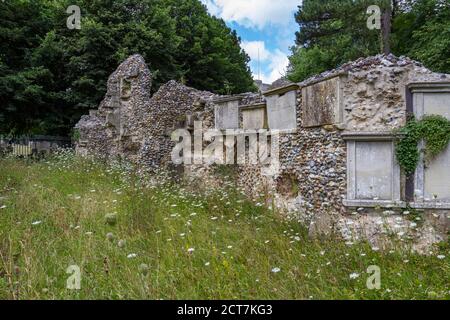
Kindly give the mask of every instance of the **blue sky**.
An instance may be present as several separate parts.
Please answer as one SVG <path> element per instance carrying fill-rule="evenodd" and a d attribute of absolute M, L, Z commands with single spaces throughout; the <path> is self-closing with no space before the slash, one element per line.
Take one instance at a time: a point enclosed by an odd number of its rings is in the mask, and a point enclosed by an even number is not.
<path fill-rule="evenodd" d="M 298 25 L 295 23 L 294 14 L 301 3 L 301 0 L 200 0 L 207 6 L 210 13 L 225 20 L 229 27 L 236 30 L 242 41 L 241 45 L 251 58 L 250 66 L 255 79 L 259 78 L 266 83 L 271 83 L 285 74 L 288 63 L 287 57 L 290 53 L 289 47 L 293 45 L 295 40 L 295 33 L 298 29 Z M 258 50 L 260 63 L 258 69 Z"/>

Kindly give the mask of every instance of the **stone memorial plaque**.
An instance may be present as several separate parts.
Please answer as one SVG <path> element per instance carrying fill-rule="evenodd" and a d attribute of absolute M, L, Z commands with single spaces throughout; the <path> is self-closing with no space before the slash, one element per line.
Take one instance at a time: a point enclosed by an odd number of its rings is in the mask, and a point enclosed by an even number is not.
<path fill-rule="evenodd" d="M 446 202 L 450 202 L 450 149 L 448 146 L 447 149 L 428 163 L 424 170 L 424 198 L 432 200 L 445 200 Z M 423 110 L 424 114 L 431 114 L 440 115 L 450 120 L 450 93 L 423 93 Z"/>
<path fill-rule="evenodd" d="M 338 77 L 330 79 L 302 88 L 303 123 L 305 127 L 313 127 L 342 122 L 341 110 L 342 98 L 340 81 L 342 80 Z"/>
<path fill-rule="evenodd" d="M 262 129 L 267 129 L 267 113 L 265 104 L 258 104 L 260 105 L 248 106 L 241 108 L 243 123 L 243 129 L 249 129 L 247 130 L 257 129 L 255 130 Z"/>
<path fill-rule="evenodd" d="M 283 92 L 271 94 L 266 94 L 267 111 L 269 128 L 273 130 L 291 130 L 297 128 L 296 101 L 296 93 L 297 87 L 293 87 L 287 92 Z"/>
<path fill-rule="evenodd" d="M 356 142 L 355 169 L 356 193 L 356 199 L 365 200 L 371 200 L 375 199 L 384 200 L 392 200 L 392 183 L 393 169 L 392 165 L 393 151 L 393 146 L 392 142 L 382 142 Z"/>
<path fill-rule="evenodd" d="M 239 99 L 233 99 L 235 100 L 224 101 L 220 101 L 216 102 L 215 111 L 215 128 L 219 130 L 232 129 L 239 129 L 239 115 L 238 111 L 239 107 Z"/>

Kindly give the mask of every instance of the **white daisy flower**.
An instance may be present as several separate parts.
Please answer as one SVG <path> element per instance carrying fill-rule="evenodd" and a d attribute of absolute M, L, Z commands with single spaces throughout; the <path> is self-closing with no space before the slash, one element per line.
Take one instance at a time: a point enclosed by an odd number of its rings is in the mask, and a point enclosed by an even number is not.
<path fill-rule="evenodd" d="M 270 271 L 273 273 L 278 273 L 282 270 L 280 268 L 276 267 L 275 267 Z"/>
<path fill-rule="evenodd" d="M 356 273 L 352 273 L 349 275 L 350 279 L 356 279 L 361 275 L 357 273 Z"/>

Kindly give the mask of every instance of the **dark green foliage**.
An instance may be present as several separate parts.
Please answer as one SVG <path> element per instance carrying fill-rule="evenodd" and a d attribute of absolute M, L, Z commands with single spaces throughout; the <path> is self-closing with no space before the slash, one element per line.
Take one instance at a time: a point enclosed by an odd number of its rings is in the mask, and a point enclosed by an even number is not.
<path fill-rule="evenodd" d="M 289 78 L 293 81 L 301 81 L 314 74 L 335 68 L 344 63 L 362 57 L 382 53 L 381 30 L 368 30 L 367 25 L 367 20 L 369 16 L 366 12 L 369 5 L 379 5 L 383 11 L 391 2 L 393 8 L 390 43 L 393 53 L 398 56 L 405 55 L 422 62 L 427 67 L 436 72 L 450 73 L 450 2 L 446 0 L 380 0 L 376 1 L 356 0 L 304 0 L 295 17 L 301 29 L 297 34 L 296 44 L 292 49 L 292 54 L 290 58 Z"/>
<path fill-rule="evenodd" d="M 446 149 L 450 141 L 450 121 L 443 117 L 438 115 L 426 115 L 419 121 L 413 118 L 408 121 L 405 127 L 397 131 L 399 139 L 396 144 L 396 154 L 398 162 L 408 175 L 414 172 L 419 161 L 420 155 L 418 148 L 419 143 L 423 140 L 425 144 L 424 155 L 425 153 L 425 160 L 430 161 Z"/>
<path fill-rule="evenodd" d="M 221 93 L 231 92 L 235 93 L 253 90 L 253 82 L 248 65 L 249 57 L 240 47 L 240 40 L 235 33 L 228 28 L 223 21 L 209 15 L 203 5 L 197 0 L 38 0 L 10 0 L 0 3 L 0 126 L 0 133 L 19 133 L 68 135 L 73 126 L 88 109 L 97 107 L 105 93 L 107 78 L 128 55 L 138 53 L 143 56 L 154 76 L 153 90 L 157 90 L 160 85 L 172 79 L 178 80 L 196 88 Z M 67 7 L 74 4 L 81 8 L 81 30 L 70 30 L 66 27 Z"/>
<path fill-rule="evenodd" d="M 293 53 L 290 60 L 289 78 L 293 81 L 301 81 L 312 75 L 334 68 L 343 63 L 362 57 L 378 53 L 381 49 L 381 40 L 379 32 L 367 29 L 367 7 L 378 4 L 381 8 L 385 4 L 385 0 L 304 0 L 296 15 L 296 20 L 301 30 L 296 33 L 296 45 L 292 49 Z"/>

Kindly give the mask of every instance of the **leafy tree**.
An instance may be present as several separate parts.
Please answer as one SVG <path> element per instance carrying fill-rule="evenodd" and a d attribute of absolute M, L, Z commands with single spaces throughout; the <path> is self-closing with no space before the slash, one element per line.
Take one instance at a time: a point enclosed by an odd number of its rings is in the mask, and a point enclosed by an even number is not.
<path fill-rule="evenodd" d="M 312 75 L 335 67 L 341 64 L 359 57 L 373 54 L 380 50 L 380 34 L 367 28 L 367 16 L 366 11 L 369 6 L 375 4 L 383 5 L 383 1 L 365 0 L 304 0 L 295 17 L 301 29 L 296 34 L 296 46 L 292 49 L 293 53 L 290 59 L 289 78 L 294 81 L 300 81 Z"/>
<path fill-rule="evenodd" d="M 410 1 L 406 11 L 405 11 L 394 20 L 395 41 L 394 46 L 394 52 L 405 55 L 420 61 L 432 70 L 437 72 L 450 73 L 450 2 L 447 0 L 417 0 Z"/>
<path fill-rule="evenodd" d="M 153 91 L 170 79 L 178 80 L 200 89 L 223 93 L 227 91 L 234 93 L 253 90 L 253 82 L 248 65 L 249 58 L 240 47 L 240 40 L 235 33 L 228 28 L 223 21 L 209 15 L 199 0 L 76 0 L 9 0 L 0 4 L 1 19 L 0 24 L 1 41 L 0 50 L 0 133 L 18 132 L 25 133 L 68 134 L 75 123 L 88 109 L 96 107 L 104 95 L 108 77 L 124 59 L 137 52 L 143 56 L 154 76 Z M 66 8 L 74 3 L 81 8 L 82 30 L 69 30 L 66 26 Z"/>
<path fill-rule="evenodd" d="M 240 48 L 240 40 L 235 31 L 230 30 L 225 24 L 223 20 L 210 16 L 203 5 L 198 0 L 171 0 L 170 4 L 171 10 L 171 15 L 176 21 L 177 34 L 181 37 L 181 49 L 176 56 L 177 62 L 182 65 L 183 75 L 186 84 L 201 89 L 206 89 L 224 94 L 229 90 L 233 93 L 238 93 L 253 90 L 253 79 L 249 77 L 250 71 L 248 66 L 249 58 L 245 52 Z"/>
<path fill-rule="evenodd" d="M 449 62 L 450 56 L 449 36 L 450 26 L 449 4 L 448 0 L 353 0 L 304 0 L 295 17 L 301 30 L 297 33 L 296 45 L 292 49 L 288 75 L 291 81 L 301 81 L 316 73 L 335 68 L 348 61 L 362 57 L 380 53 L 391 47 L 394 54 L 399 55 L 406 55 L 421 61 L 428 67 L 435 71 L 450 72 Z M 371 5 L 377 5 L 385 12 L 391 13 L 392 24 L 384 23 L 389 28 L 385 32 L 390 38 L 389 42 L 384 41 L 380 30 L 369 30 L 366 25 L 368 16 L 366 10 Z"/>

